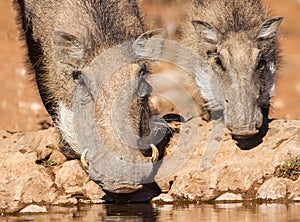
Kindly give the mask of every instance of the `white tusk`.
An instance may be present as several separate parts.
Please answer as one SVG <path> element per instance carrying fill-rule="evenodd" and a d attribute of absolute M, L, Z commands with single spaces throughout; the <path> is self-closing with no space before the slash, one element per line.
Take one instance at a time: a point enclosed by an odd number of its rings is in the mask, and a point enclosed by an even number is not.
<path fill-rule="evenodd" d="M 88 172 L 89 167 L 88 163 L 86 159 L 86 155 L 88 151 L 88 149 L 86 149 L 82 152 L 80 160 L 82 165 L 84 169 Z"/>
<path fill-rule="evenodd" d="M 155 163 L 158 161 L 159 155 L 159 151 L 157 147 L 153 144 L 150 144 L 151 150 L 152 148 L 152 153 L 151 160 L 154 164 Z"/>

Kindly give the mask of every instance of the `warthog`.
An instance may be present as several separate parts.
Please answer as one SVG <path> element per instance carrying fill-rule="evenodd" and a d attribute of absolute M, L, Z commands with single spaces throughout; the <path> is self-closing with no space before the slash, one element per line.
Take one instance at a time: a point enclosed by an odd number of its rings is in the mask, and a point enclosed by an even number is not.
<path fill-rule="evenodd" d="M 102 1 L 84 0 L 68 0 L 64 1 L 50 0 L 15 0 L 20 22 L 28 50 L 28 56 L 42 100 L 53 119 L 54 123 L 60 130 L 63 140 L 67 142 L 64 147 L 64 154 L 71 156 L 86 155 L 90 177 L 97 182 L 109 193 L 132 193 L 142 189 L 142 184 L 153 182 L 149 178 L 153 177 L 153 166 L 159 155 L 156 147 L 157 141 L 153 145 L 150 136 L 157 140 L 156 134 L 161 134 L 160 129 L 165 127 L 163 122 L 158 119 L 158 124 L 148 125 L 151 114 L 147 99 L 152 87 L 142 78 L 135 80 L 147 71 L 147 62 L 132 62 L 130 50 L 133 42 L 140 36 L 144 38 L 149 38 L 154 35 L 164 35 L 164 31 L 149 32 L 143 35 L 144 28 L 136 1 L 132 0 L 117 1 L 111 0 Z M 149 157 L 143 155 L 137 148 L 153 149 Z M 118 48 L 109 49 L 125 42 L 129 42 Z M 120 68 L 114 67 L 121 63 Z M 143 198 L 152 198 L 150 192 L 148 197 Z M 147 138 L 140 142 L 143 137 Z M 95 123 L 90 121 L 95 119 Z M 106 53 L 107 57 L 102 55 Z"/>
<path fill-rule="evenodd" d="M 235 138 L 240 139 L 252 137 L 258 133 L 263 123 L 263 121 L 268 115 L 270 100 L 275 88 L 274 83 L 276 67 L 278 66 L 279 58 L 279 53 L 277 35 L 278 29 L 283 17 L 276 17 L 270 18 L 270 14 L 260 0 L 191 0 L 187 8 L 187 20 L 183 24 L 181 28 L 182 36 L 182 42 L 187 46 L 198 52 L 203 59 L 210 65 L 213 71 L 213 79 L 210 86 L 201 88 L 203 95 L 209 95 L 209 99 L 204 97 L 207 103 L 207 108 L 212 111 L 220 110 L 223 111 L 224 120 L 227 127 Z"/>

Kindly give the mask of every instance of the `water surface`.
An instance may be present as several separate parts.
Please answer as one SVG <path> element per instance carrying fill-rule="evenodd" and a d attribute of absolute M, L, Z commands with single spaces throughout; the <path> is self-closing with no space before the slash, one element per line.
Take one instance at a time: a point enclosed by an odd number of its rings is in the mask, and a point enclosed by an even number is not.
<path fill-rule="evenodd" d="M 65 207 L 51 206 L 47 208 L 49 212 L 40 214 L 23 214 L 9 215 L 0 217 L 0 222 L 32 222 L 42 222 L 67 221 L 90 222 L 96 221 L 99 222 L 113 222 L 117 221 L 124 222 L 135 222 L 152 221 L 163 222 L 176 221 L 180 222 L 205 221 L 232 221 L 236 222 L 240 221 L 247 222 L 283 222 L 287 221 L 292 222 L 300 221 L 300 204 L 295 203 L 291 204 L 263 204 L 259 205 L 253 204 L 246 204 L 239 203 L 235 204 L 219 204 L 211 205 L 207 204 L 197 205 L 167 205 L 145 204 L 134 204 L 118 205 L 114 204 L 98 205 L 82 205 L 74 207 Z"/>

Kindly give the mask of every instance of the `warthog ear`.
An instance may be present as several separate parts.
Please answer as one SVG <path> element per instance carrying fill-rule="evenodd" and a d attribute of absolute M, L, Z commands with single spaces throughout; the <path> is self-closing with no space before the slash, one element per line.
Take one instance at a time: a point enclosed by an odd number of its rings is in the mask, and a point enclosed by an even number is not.
<path fill-rule="evenodd" d="M 56 53 L 60 62 L 64 64 L 68 64 L 74 67 L 75 68 L 79 68 L 83 63 L 84 55 L 84 51 L 83 46 L 79 40 L 74 36 L 70 34 L 64 32 L 58 31 L 54 31 L 52 35 L 53 37 L 53 41 Z"/>
<path fill-rule="evenodd" d="M 271 39 L 275 37 L 278 31 L 279 26 L 281 23 L 283 19 L 283 17 L 277 17 L 266 20 L 263 24 L 258 34 L 257 39 L 258 40 L 264 40 Z"/>
<path fill-rule="evenodd" d="M 217 44 L 218 42 L 218 33 L 216 29 L 212 26 L 209 23 L 197 20 L 193 20 L 192 23 L 199 37 L 199 38 L 203 39 L 208 42 L 213 44 Z"/>
<path fill-rule="evenodd" d="M 134 53 L 137 60 L 159 60 L 163 51 L 164 44 L 165 40 L 167 37 L 167 33 L 166 29 L 162 28 L 161 28 L 153 30 L 149 31 L 148 31 L 144 33 L 140 36 L 137 39 L 133 44 Z"/>

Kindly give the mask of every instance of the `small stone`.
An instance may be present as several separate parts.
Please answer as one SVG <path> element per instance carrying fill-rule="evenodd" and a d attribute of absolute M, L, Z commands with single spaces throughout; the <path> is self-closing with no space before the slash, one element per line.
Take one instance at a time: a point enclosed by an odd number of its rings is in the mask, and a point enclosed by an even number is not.
<path fill-rule="evenodd" d="M 57 200 L 53 202 L 53 205 L 60 205 L 65 204 L 74 205 L 78 204 L 78 199 L 74 198 L 76 197 L 71 197 L 68 195 L 64 195 L 60 196 Z"/>
<path fill-rule="evenodd" d="M 40 146 L 37 150 L 37 161 L 39 161 L 47 158 L 51 155 L 53 150 L 48 148 L 43 147 L 42 149 Z"/>
<path fill-rule="evenodd" d="M 77 160 L 72 160 L 64 163 L 60 169 L 56 172 L 55 183 L 56 183 L 58 187 L 62 187 L 66 190 L 67 190 L 71 187 L 80 187 L 82 190 L 83 185 L 89 181 L 89 177 L 80 165 L 79 161 Z"/>
<path fill-rule="evenodd" d="M 30 205 L 26 207 L 21 210 L 20 213 L 46 213 L 47 211 L 46 207 L 44 206 L 32 205 Z"/>
<path fill-rule="evenodd" d="M 243 199 L 241 195 L 239 194 L 230 193 L 226 193 L 224 194 L 223 194 L 216 199 L 216 201 L 242 201 Z"/>
<path fill-rule="evenodd" d="M 61 164 L 65 162 L 66 162 L 67 158 L 60 152 L 56 150 L 53 150 L 53 151 L 50 156 L 49 159 L 50 160 L 51 160 L 59 164 Z"/>
<path fill-rule="evenodd" d="M 172 181 L 173 183 L 174 178 L 165 178 L 167 179 L 156 181 L 156 182 L 160 188 L 162 192 L 168 192 L 170 189 Z"/>
<path fill-rule="evenodd" d="M 93 199 L 89 201 L 93 204 L 101 204 L 105 203 L 105 200 L 99 199 Z"/>
<path fill-rule="evenodd" d="M 300 202 L 300 197 L 296 197 L 292 199 L 294 200 L 292 201 Z"/>
<path fill-rule="evenodd" d="M 257 196 L 258 199 L 271 200 L 277 200 L 281 199 L 286 198 L 287 194 L 287 186 L 286 184 L 289 180 L 281 178 L 272 178 L 268 180 L 258 189 Z"/>
<path fill-rule="evenodd" d="M 153 202 L 159 202 L 161 201 L 166 203 L 170 203 L 174 202 L 174 199 L 171 195 L 167 194 L 160 194 L 160 195 L 152 199 Z"/>
<path fill-rule="evenodd" d="M 101 187 L 94 182 L 92 181 L 87 182 L 89 183 L 84 184 L 85 196 L 89 199 L 90 199 L 92 203 L 102 203 L 104 202 L 103 198 L 105 195 L 106 194 L 102 191 Z"/>

